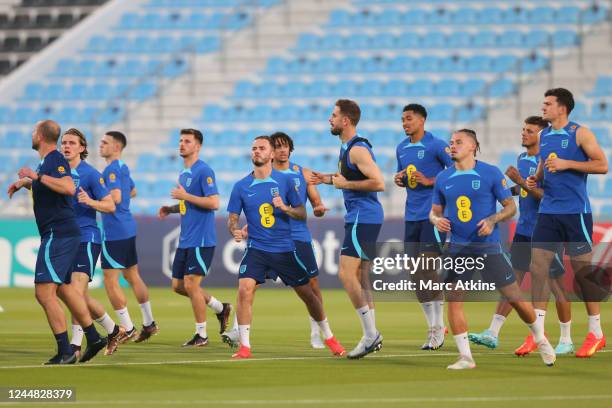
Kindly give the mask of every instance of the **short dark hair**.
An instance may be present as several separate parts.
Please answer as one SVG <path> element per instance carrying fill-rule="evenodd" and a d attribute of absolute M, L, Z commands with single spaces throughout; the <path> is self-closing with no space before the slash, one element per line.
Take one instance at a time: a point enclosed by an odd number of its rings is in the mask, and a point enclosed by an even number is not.
<path fill-rule="evenodd" d="M 121 144 L 123 150 L 127 145 L 127 141 L 126 136 L 122 133 L 118 131 L 109 131 L 105 134 L 110 136 Z"/>
<path fill-rule="evenodd" d="M 421 116 L 425 119 L 427 119 L 427 111 L 424 106 L 414 103 L 413 104 L 409 104 L 407 105 L 403 108 L 403 112 L 411 111 Z"/>
<path fill-rule="evenodd" d="M 528 116 L 524 121 L 525 124 L 533 125 L 537 126 L 542 129 L 548 127 L 549 123 L 540 116 Z"/>
<path fill-rule="evenodd" d="M 463 133 L 467 135 L 471 138 L 472 138 L 476 145 L 476 151 L 474 152 L 474 156 L 476 156 L 476 152 L 480 152 L 480 146 L 479 141 L 478 141 L 476 132 L 472 129 L 464 128 L 462 129 L 457 130 L 453 133 Z"/>
<path fill-rule="evenodd" d="M 294 144 L 292 139 L 290 136 L 283 132 L 276 132 L 271 135 L 270 136 L 271 142 L 273 147 L 276 147 L 278 143 L 279 144 L 284 144 L 288 145 L 290 153 L 291 152 L 293 152 L 294 148 Z"/>
<path fill-rule="evenodd" d="M 196 129 L 190 128 L 186 128 L 188 129 L 181 129 L 180 134 L 183 135 L 183 134 L 188 135 L 192 135 L 199 143 L 201 146 L 203 143 L 203 136 L 202 132 Z"/>
<path fill-rule="evenodd" d="M 79 130 L 75 128 L 71 128 L 64 132 L 64 135 L 73 135 L 78 137 L 80 144 L 84 147 L 84 151 L 80 153 L 80 156 L 81 160 L 85 160 L 88 156 L 88 152 L 87 147 L 88 146 L 86 138 L 83 133 Z"/>
<path fill-rule="evenodd" d="M 254 138 L 254 142 L 256 140 L 267 140 L 269 143 L 271 147 L 275 147 L 274 146 L 272 142 L 271 137 L 267 135 L 261 135 Z"/>
<path fill-rule="evenodd" d="M 353 126 L 357 126 L 360 120 L 361 112 L 359 105 L 355 101 L 347 99 L 340 99 L 336 101 L 335 106 L 338 106 L 342 114 L 347 117 Z"/>
<path fill-rule="evenodd" d="M 45 141 L 49 143 L 57 143 L 60 137 L 61 129 L 58 123 L 52 120 L 45 120 L 38 123 L 37 130 Z"/>
<path fill-rule="evenodd" d="M 544 97 L 552 96 L 556 97 L 558 105 L 565 106 L 567 110 L 567 114 L 569 115 L 573 109 L 575 105 L 573 94 L 568 90 L 564 88 L 554 88 L 546 91 Z"/>

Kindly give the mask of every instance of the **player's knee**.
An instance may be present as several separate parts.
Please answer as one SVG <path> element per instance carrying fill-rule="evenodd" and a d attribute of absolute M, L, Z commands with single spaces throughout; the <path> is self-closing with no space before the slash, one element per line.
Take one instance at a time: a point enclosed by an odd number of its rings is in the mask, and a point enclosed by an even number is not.
<path fill-rule="evenodd" d="M 177 279 L 173 279 L 172 284 L 172 289 L 175 293 L 180 294 L 184 294 L 184 287 L 183 282 Z"/>

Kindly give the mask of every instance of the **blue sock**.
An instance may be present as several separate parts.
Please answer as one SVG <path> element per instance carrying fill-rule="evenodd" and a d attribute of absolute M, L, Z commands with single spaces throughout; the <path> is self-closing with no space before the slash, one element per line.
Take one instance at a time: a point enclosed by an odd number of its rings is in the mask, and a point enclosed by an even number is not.
<path fill-rule="evenodd" d="M 72 353 L 72 349 L 70 345 L 67 331 L 58 334 L 54 334 L 57 344 L 58 350 L 58 354 L 65 355 L 71 355 Z"/>
<path fill-rule="evenodd" d="M 92 322 L 92 324 L 91 325 L 87 327 L 83 327 L 83 330 L 87 339 L 87 341 L 88 345 L 97 342 L 100 338 L 100 336 Z"/>

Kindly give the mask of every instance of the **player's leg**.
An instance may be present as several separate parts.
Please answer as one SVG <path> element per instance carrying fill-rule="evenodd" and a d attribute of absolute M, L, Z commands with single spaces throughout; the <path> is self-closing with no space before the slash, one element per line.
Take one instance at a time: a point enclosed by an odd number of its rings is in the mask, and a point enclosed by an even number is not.
<path fill-rule="evenodd" d="M 238 359 L 247 358 L 251 358 L 250 332 L 250 328 L 252 320 L 252 310 L 255 294 L 257 287 L 257 281 L 254 279 L 249 277 L 239 278 L 239 285 L 236 306 L 236 312 L 238 323 L 239 338 L 240 344 L 240 348 L 238 352 L 233 354 L 232 357 Z"/>
<path fill-rule="evenodd" d="M 195 274 L 190 274 L 184 276 L 184 288 L 190 299 L 194 316 L 196 332 L 193 339 L 182 345 L 184 346 L 205 346 L 208 342 L 206 316 L 206 303 L 200 287 L 203 277 L 203 275 Z"/>
<path fill-rule="evenodd" d="M 370 352 L 379 350 L 382 346 L 382 337 L 376 328 L 374 314 L 372 310 L 374 305 L 370 297 L 370 287 L 368 281 L 369 270 L 363 270 L 362 261 L 372 259 L 375 255 L 375 245 L 381 226 L 377 224 L 354 224 L 350 223 L 345 225 L 345 236 L 341 251 L 339 267 L 339 277 L 360 320 L 363 335 L 360 341 L 354 349 L 348 353 L 349 358 L 358 358 Z"/>
<path fill-rule="evenodd" d="M 318 278 L 319 272 L 312 242 L 294 241 L 296 249 L 296 255 L 302 267 L 307 271 L 309 279 L 309 284 L 316 297 L 317 297 L 322 305 L 323 301 Z M 313 316 L 309 316 L 310 330 L 310 339 L 311 347 L 318 349 L 323 349 L 325 346 L 321 338 L 318 322 L 311 317 Z"/>
<path fill-rule="evenodd" d="M 335 356 L 342 356 L 346 354 L 344 349 L 337 340 L 332 332 L 321 301 L 316 295 L 309 283 L 309 271 L 306 266 L 300 259 L 296 251 L 280 254 L 276 254 L 272 263 L 274 272 L 278 275 L 285 285 L 292 287 L 305 305 L 311 318 L 316 322 L 327 346 Z"/>
<path fill-rule="evenodd" d="M 143 326 L 135 340 L 135 342 L 143 342 L 159 332 L 159 329 L 154 319 L 149 298 L 147 287 L 139 274 L 138 265 L 135 264 L 123 270 L 123 275 L 126 280 L 132 289 L 135 296 L 139 304 L 143 321 Z"/>
<path fill-rule="evenodd" d="M 562 259 L 563 253 L 556 253 L 551 266 L 550 273 L 551 290 L 555 298 L 555 303 L 557 314 L 559 320 L 560 332 L 559 343 L 555 349 L 556 355 L 570 354 L 574 354 L 574 348 L 571 336 L 571 303 L 565 289 L 564 278 L 565 270 Z"/>
<path fill-rule="evenodd" d="M 467 320 L 464 312 L 463 303 L 463 290 L 454 289 L 446 292 L 447 315 L 449 323 L 459 354 L 459 358 L 455 363 L 448 366 L 447 368 L 453 370 L 469 369 L 474 368 L 476 365 L 473 359 L 468 338 L 468 329 Z"/>
<path fill-rule="evenodd" d="M 52 332 L 53 332 L 57 345 L 57 354 L 49 360 L 46 364 L 70 364 L 76 362 L 77 358 L 74 354 L 70 346 L 66 325 L 66 319 L 64 311 L 57 298 L 56 293 L 58 284 L 51 282 L 46 283 L 35 283 L 35 297 L 43 309 Z"/>
<path fill-rule="evenodd" d="M 79 357 L 81 353 L 81 348 L 82 342 L 84 335 L 83 330 L 74 315 L 71 315 L 72 331 L 71 341 L 70 343 L 73 350 Z M 69 285 L 73 287 L 77 294 L 83 298 L 85 298 L 85 291 L 87 287 L 89 281 L 89 277 L 87 274 L 80 272 L 73 272 L 71 277 L 71 281 Z"/>
<path fill-rule="evenodd" d="M 483 277 L 489 282 L 495 283 L 496 287 L 500 293 L 516 311 L 519 316 L 528 326 L 532 334 L 543 361 L 546 365 L 551 366 L 554 364 L 556 357 L 554 350 L 546 338 L 543 327 L 537 324 L 536 313 L 531 302 L 524 300 L 512 269 L 511 261 L 503 254 L 489 254 L 484 261 L 485 268 L 482 273 Z"/>
<path fill-rule="evenodd" d="M 107 296 L 119 320 L 120 325 L 125 329 L 126 334 L 121 342 L 127 342 L 135 338 L 138 334 L 138 333 L 131 319 L 127 306 L 127 301 L 124 292 L 120 286 L 119 281 L 121 270 L 117 269 L 103 269 L 104 281 L 104 285 Z M 101 265 L 104 267 L 104 257 Z"/>

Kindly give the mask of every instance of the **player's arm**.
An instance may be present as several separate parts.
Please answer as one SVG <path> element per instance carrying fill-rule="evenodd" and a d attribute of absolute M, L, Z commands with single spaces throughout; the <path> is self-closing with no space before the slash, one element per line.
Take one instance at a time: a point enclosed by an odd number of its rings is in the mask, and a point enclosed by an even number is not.
<path fill-rule="evenodd" d="M 99 200 L 96 200 L 90 197 L 84 189 L 80 186 L 79 192 L 77 196 L 78 202 L 82 204 L 90 207 L 99 212 L 106 213 L 111 213 L 115 212 L 116 206 L 110 194 L 105 196 Z"/>
<path fill-rule="evenodd" d="M 608 165 L 606 156 L 597 141 L 595 136 L 589 128 L 580 127 L 576 134 L 576 141 L 578 146 L 582 148 L 590 160 L 585 162 L 569 160 L 565 160 L 558 158 L 548 158 L 545 163 L 548 170 L 552 172 L 556 171 L 571 170 L 589 174 L 606 174 L 608 171 Z"/>
<path fill-rule="evenodd" d="M 233 237 L 236 242 L 240 242 L 242 239 L 246 239 L 245 230 L 239 227 L 239 214 L 232 213 L 230 211 L 228 221 L 228 229 L 230 233 Z"/>
<path fill-rule="evenodd" d="M 542 199 L 544 193 L 543 189 L 536 185 L 532 187 L 529 186 L 527 182 L 520 174 L 517 168 L 513 166 L 509 166 L 505 173 L 516 185 L 511 188 L 512 195 L 520 195 L 520 188 L 523 188 L 527 193 L 533 197 L 538 200 Z"/>
<path fill-rule="evenodd" d="M 309 185 L 327 184 L 329 185 L 333 184 L 332 178 L 334 174 L 327 174 L 314 171 L 311 171 L 310 176 L 310 177 L 306 179 Z"/>
<path fill-rule="evenodd" d="M 31 179 L 33 181 L 37 180 L 44 185 L 53 191 L 59 194 L 71 196 L 75 195 L 76 189 L 72 177 L 69 175 L 59 177 L 55 177 L 45 174 L 38 174 L 30 168 L 24 167 L 19 172 L 19 177 L 22 178 L 26 177 Z"/>
<path fill-rule="evenodd" d="M 341 175 L 336 175 L 332 177 L 333 184 L 336 188 L 370 192 L 380 192 L 384 191 L 384 180 L 381 172 L 367 149 L 360 146 L 356 146 L 349 151 L 351 162 L 366 176 L 366 180 L 349 181 Z"/>
<path fill-rule="evenodd" d="M 307 196 L 313 208 L 313 212 L 316 217 L 322 217 L 328 209 L 324 205 L 320 195 L 317 188 L 315 184 L 308 183 L 307 188 Z M 312 172 L 308 169 L 302 167 L 302 173 L 306 181 L 312 177 Z"/>
<path fill-rule="evenodd" d="M 443 216 L 444 212 L 444 206 L 437 204 L 433 204 L 429 214 L 429 219 L 432 224 L 441 232 L 450 232 L 451 228 L 451 224 L 449 220 Z"/>
<path fill-rule="evenodd" d="M 171 206 L 162 206 L 158 211 L 158 218 L 161 220 L 165 219 L 168 215 L 181 212 L 180 211 L 180 207 L 178 204 Z"/>
<path fill-rule="evenodd" d="M 508 197 L 500 202 L 503 207 L 500 211 L 482 220 L 476 225 L 480 227 L 478 234 L 480 236 L 486 236 L 490 235 L 493 231 L 496 224 L 510 219 L 516 214 L 516 205 L 512 197 Z"/>
<path fill-rule="evenodd" d="M 22 188 L 25 188 L 29 190 L 31 189 L 32 181 L 31 179 L 27 178 L 20 178 L 20 179 L 10 185 L 7 191 L 10 200 L 12 198 L 13 194 Z"/>
<path fill-rule="evenodd" d="M 119 188 L 115 188 L 110 190 L 110 194 L 113 202 L 117 205 L 121 203 L 122 199 L 122 194 L 120 189 Z"/>
<path fill-rule="evenodd" d="M 171 198 L 179 200 L 183 200 L 192 204 L 198 207 L 210 210 L 218 210 L 220 204 L 219 195 L 215 194 L 207 196 L 198 196 L 188 193 L 180 183 L 177 183 L 177 187 L 171 191 Z"/>
<path fill-rule="evenodd" d="M 295 207 L 286 205 L 283 201 L 282 197 L 277 195 L 273 198 L 272 202 L 275 208 L 277 208 L 282 211 L 290 217 L 297 220 L 306 220 L 307 216 L 305 206 L 302 204 Z"/>
<path fill-rule="evenodd" d="M 534 176 L 530 176 L 526 179 L 525 183 L 528 188 L 528 191 L 537 188 L 537 183 L 543 179 L 543 165 L 541 159 L 540 162 L 539 162 Z"/>

